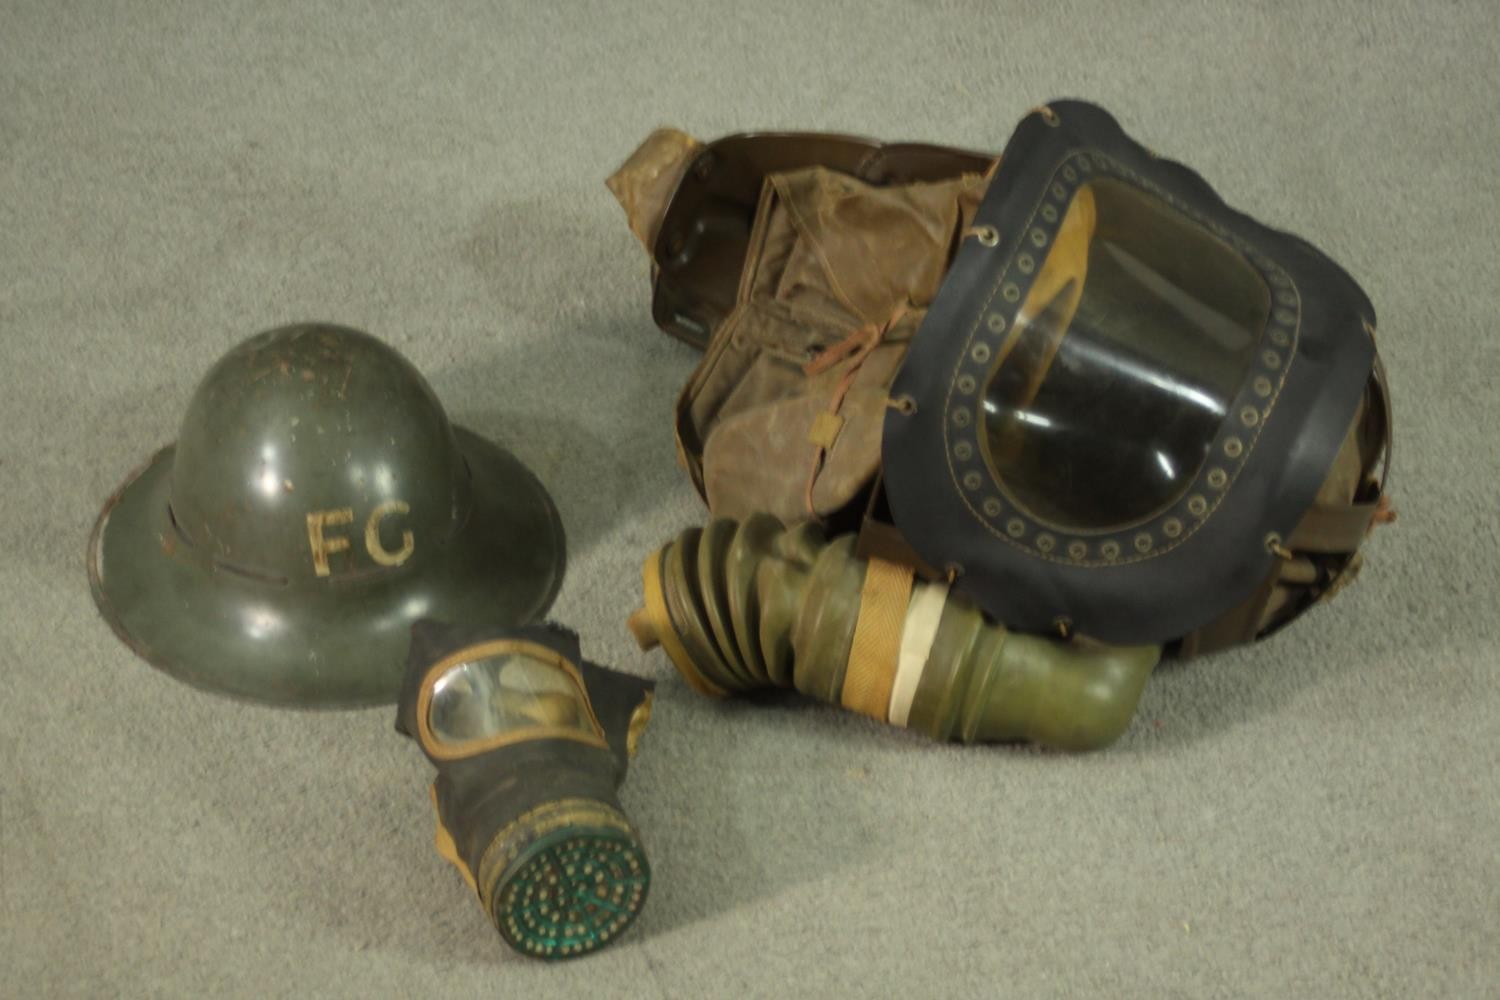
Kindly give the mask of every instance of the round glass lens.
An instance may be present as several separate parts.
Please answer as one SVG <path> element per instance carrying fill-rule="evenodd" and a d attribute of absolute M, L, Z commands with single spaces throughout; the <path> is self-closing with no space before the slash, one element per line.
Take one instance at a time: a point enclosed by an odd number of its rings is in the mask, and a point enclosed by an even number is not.
<path fill-rule="evenodd" d="M 520 653 L 506 653 L 454 665 L 434 681 L 428 720 L 433 737 L 440 743 L 465 743 L 511 732 L 541 727 L 572 729 L 592 735 L 595 731 L 582 688 L 572 674 L 560 666 Z"/>

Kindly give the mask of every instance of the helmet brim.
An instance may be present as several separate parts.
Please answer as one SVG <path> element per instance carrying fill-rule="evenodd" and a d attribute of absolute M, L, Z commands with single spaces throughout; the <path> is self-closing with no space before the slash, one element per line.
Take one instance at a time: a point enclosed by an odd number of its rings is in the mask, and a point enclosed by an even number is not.
<path fill-rule="evenodd" d="M 512 454 L 478 435 L 457 426 L 453 430 L 472 477 L 472 507 L 465 524 L 442 545 L 423 552 L 400 572 L 347 580 L 328 578 L 302 583 L 258 578 L 211 565 L 187 550 L 168 515 L 174 446 L 162 448 L 108 499 L 95 525 L 87 552 L 93 598 L 114 632 L 141 658 L 181 681 L 214 692 L 263 703 L 313 707 L 347 707 L 394 703 L 404 668 L 411 622 L 423 617 L 464 624 L 521 624 L 541 618 L 557 595 L 565 567 L 565 536 L 554 504 L 536 477 Z"/>

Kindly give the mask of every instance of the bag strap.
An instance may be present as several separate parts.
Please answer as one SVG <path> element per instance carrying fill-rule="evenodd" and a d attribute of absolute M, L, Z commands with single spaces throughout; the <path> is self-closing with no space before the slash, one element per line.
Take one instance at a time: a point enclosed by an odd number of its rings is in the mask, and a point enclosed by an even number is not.
<path fill-rule="evenodd" d="M 1379 421 L 1382 454 L 1380 474 L 1370 479 L 1361 491 L 1363 498 L 1348 504 L 1315 504 L 1306 512 L 1286 544 L 1290 551 L 1325 554 L 1345 554 L 1355 552 L 1376 525 L 1395 521 L 1396 513 L 1390 502 L 1389 475 L 1393 439 L 1389 392 L 1383 364 L 1377 354 L 1372 370 L 1371 383 L 1375 391 L 1371 394 L 1372 412 L 1368 419 Z"/>

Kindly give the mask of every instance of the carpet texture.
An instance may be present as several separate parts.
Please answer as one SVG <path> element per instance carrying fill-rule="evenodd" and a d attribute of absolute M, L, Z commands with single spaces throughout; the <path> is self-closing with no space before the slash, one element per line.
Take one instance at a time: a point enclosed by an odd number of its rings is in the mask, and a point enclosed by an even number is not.
<path fill-rule="evenodd" d="M 1500 994 L 1500 656 L 1496 468 L 1500 466 L 1499 187 L 1500 9 L 1492 2 L 769 2 L 351 3 L 173 2 L 104 4 L 0 2 L 0 971 L 4 996 L 1024 997 L 1493 997 Z M 703 514 L 674 461 L 669 407 L 697 358 L 650 323 L 647 265 L 601 181 L 653 126 L 670 122 L 705 138 L 756 127 L 823 129 L 998 149 L 1029 107 L 1060 95 L 1096 100 L 1150 147 L 1193 164 L 1237 207 L 1310 238 L 1349 268 L 1375 299 L 1396 403 L 1395 526 L 1378 532 L 1359 584 L 1267 643 L 1158 672 L 1130 732 L 1110 751 L 1084 756 L 942 746 L 804 701 L 714 704 L 698 697 L 626 633 L 643 554 Z M 428 763 L 391 729 L 391 710 L 300 714 L 250 706 L 192 691 L 134 658 L 94 611 L 83 565 L 98 507 L 130 470 L 174 435 L 195 382 L 224 349 L 259 329 L 315 317 L 362 327 L 396 345 L 425 372 L 455 420 L 509 444 L 552 490 L 570 535 L 570 568 L 554 614 L 580 629 L 588 656 L 659 680 L 657 710 L 623 795 L 656 868 L 646 912 L 619 946 L 579 962 L 547 967 L 509 954 L 458 877 L 433 851 Z"/>

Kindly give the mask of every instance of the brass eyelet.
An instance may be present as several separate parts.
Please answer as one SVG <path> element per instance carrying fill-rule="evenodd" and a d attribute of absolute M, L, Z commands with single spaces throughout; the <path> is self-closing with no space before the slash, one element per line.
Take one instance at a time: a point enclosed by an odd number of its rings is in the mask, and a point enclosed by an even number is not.
<path fill-rule="evenodd" d="M 1291 561 L 1295 555 L 1283 545 L 1281 536 L 1275 532 L 1270 532 L 1265 539 L 1265 546 L 1268 552 L 1285 561 Z"/>
<path fill-rule="evenodd" d="M 911 415 L 917 413 L 917 404 L 913 397 L 909 395 L 902 395 L 888 400 L 888 405 L 903 415 Z"/>

